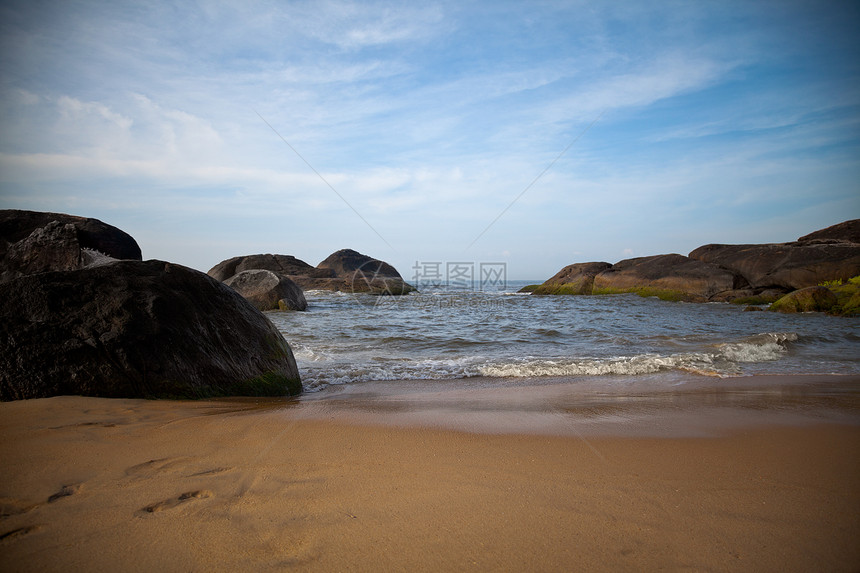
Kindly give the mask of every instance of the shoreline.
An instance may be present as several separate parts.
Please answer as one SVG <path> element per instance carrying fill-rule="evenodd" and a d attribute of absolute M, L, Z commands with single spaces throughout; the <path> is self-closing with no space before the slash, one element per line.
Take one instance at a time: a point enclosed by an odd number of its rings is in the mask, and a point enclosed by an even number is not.
<path fill-rule="evenodd" d="M 705 437 L 740 428 L 773 425 L 807 425 L 827 422 L 860 425 L 860 375 L 770 375 L 717 378 L 709 376 L 673 373 L 648 376 L 555 377 L 506 379 L 477 377 L 464 379 L 379 381 L 346 384 L 298 397 L 306 416 L 318 419 L 340 418 L 351 423 L 411 428 L 423 427 L 492 434 L 535 434 L 565 436 Z"/>
<path fill-rule="evenodd" d="M 468 388 L 431 391 L 427 380 L 403 384 L 369 383 L 300 399 L 240 399 L 182 402 L 63 397 L 0 404 L 0 569 L 7 571 L 286 570 L 309 571 L 354 570 L 595 570 L 711 569 L 747 571 L 858 570 L 860 559 L 860 418 L 858 414 L 858 377 L 757 377 L 713 383 L 693 378 L 642 407 L 646 379 L 599 395 L 571 380 L 534 387 L 482 388 L 478 379 Z M 574 398 L 591 398 L 578 409 L 570 407 Z"/>

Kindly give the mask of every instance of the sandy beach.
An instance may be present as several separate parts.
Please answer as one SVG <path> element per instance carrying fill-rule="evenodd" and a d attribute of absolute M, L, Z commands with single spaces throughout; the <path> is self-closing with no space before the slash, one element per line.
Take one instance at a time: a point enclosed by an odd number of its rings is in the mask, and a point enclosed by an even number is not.
<path fill-rule="evenodd" d="M 698 388 L 643 402 L 635 391 L 600 398 L 564 381 L 537 387 L 435 391 L 424 385 L 357 385 L 328 396 L 311 395 L 299 400 L 236 400 L 181 402 L 64 397 L 0 403 L 0 571 L 203 571 L 272 570 L 327 571 L 559 571 L 564 570 L 857 571 L 860 564 L 860 436 L 856 379 L 841 378 L 837 386 L 826 377 L 796 385 L 808 393 L 767 391 L 794 387 L 783 380 L 735 380 L 718 392 Z M 852 391 L 832 393 L 821 389 L 839 386 Z"/>

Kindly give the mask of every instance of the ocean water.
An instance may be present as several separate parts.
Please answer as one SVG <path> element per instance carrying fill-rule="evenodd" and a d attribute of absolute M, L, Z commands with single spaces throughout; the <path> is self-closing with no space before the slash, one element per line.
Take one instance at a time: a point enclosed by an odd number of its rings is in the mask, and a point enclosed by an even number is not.
<path fill-rule="evenodd" d="M 860 320 L 817 314 L 790 315 L 766 312 L 744 312 L 742 306 L 719 303 L 701 304 L 668 302 L 634 295 L 588 296 L 534 296 L 515 292 L 528 282 L 508 281 L 504 287 L 484 290 L 443 289 L 397 297 L 385 297 L 316 291 L 305 292 L 309 304 L 307 312 L 269 312 L 268 316 L 291 345 L 307 392 L 315 392 L 331 386 L 370 381 L 480 379 L 501 384 L 519 380 L 531 384 L 561 376 L 595 381 L 648 376 L 671 382 L 693 374 L 719 378 L 773 374 L 860 374 Z"/>

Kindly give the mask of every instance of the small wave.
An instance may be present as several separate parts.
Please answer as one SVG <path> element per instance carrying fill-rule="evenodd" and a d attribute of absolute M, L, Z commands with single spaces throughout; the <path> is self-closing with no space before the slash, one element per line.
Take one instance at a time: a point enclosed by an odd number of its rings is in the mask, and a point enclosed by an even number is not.
<path fill-rule="evenodd" d="M 729 376 L 738 374 L 741 370 L 738 364 L 765 362 L 778 360 L 788 352 L 788 344 L 798 340 L 797 333 L 763 333 L 739 342 L 719 344 L 715 352 L 682 353 L 669 355 L 645 354 L 628 357 L 617 357 L 601 359 L 557 360 L 530 358 L 509 362 L 485 365 L 478 369 L 483 376 L 498 377 L 635 375 L 643 375 L 675 370 L 711 376 Z"/>
<path fill-rule="evenodd" d="M 416 360 L 410 359 L 393 359 L 388 358 L 359 364 L 330 364 L 321 368 L 308 365 L 301 370 L 304 389 L 308 391 L 315 391 L 329 385 L 340 385 L 357 382 L 401 380 L 436 380 L 466 378 L 479 375 L 478 371 L 472 364 L 473 360 L 465 358 Z"/>
<path fill-rule="evenodd" d="M 299 361 L 306 361 L 315 362 L 329 360 L 330 358 L 329 354 L 317 349 L 316 350 L 306 345 L 302 344 L 300 345 L 293 345 L 292 350 L 295 359 Z"/>
<path fill-rule="evenodd" d="M 475 355 L 452 358 L 431 358 L 417 359 L 378 355 L 354 361 L 332 361 L 333 356 L 326 352 L 316 351 L 302 345 L 295 350 L 296 358 L 305 364 L 306 369 L 303 374 L 306 389 L 356 382 L 379 380 L 466 378 L 476 376 L 499 378 L 511 378 L 561 376 L 633 376 L 675 371 L 715 377 L 737 376 L 744 371 L 740 364 L 780 360 L 788 351 L 788 346 L 799 339 L 796 333 L 763 333 L 735 342 L 718 344 L 712 351 L 678 353 L 667 355 L 657 353 L 597 358 L 548 358 L 531 356 L 498 361 Z"/>
<path fill-rule="evenodd" d="M 493 377 L 575 376 L 638 375 L 652 374 L 663 371 L 680 370 L 704 372 L 714 375 L 721 373 L 713 367 L 713 358 L 706 354 L 690 354 L 667 356 L 648 354 L 629 357 L 621 357 L 605 359 L 565 360 L 529 359 L 514 362 L 486 365 L 479 368 L 481 375 Z"/>
<path fill-rule="evenodd" d="M 543 337 L 552 337 L 550 338 L 562 336 L 561 332 L 555 329 L 538 328 L 534 332 L 534 334 Z"/>
<path fill-rule="evenodd" d="M 789 343 L 798 341 L 798 335 L 794 333 L 763 333 L 750 337 L 742 342 L 725 343 L 718 346 L 720 355 L 727 360 L 734 362 L 745 363 L 761 362 L 777 360 L 789 351 Z"/>

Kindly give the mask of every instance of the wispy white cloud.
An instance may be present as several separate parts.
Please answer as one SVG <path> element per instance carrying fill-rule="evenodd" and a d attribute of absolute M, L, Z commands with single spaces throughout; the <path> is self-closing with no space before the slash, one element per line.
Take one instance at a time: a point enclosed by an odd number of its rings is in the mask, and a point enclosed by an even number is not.
<path fill-rule="evenodd" d="M 327 1 L 314 4 L 312 19 L 316 25 L 311 28 L 311 33 L 321 40 L 350 50 L 424 40 L 434 35 L 436 29 L 443 21 L 443 12 L 440 6 L 429 4 L 418 4 L 388 3 L 374 6 L 366 3 L 347 1 Z"/>
<path fill-rule="evenodd" d="M 8 8 L 2 25 L 3 75 L 0 85 L 0 206 L 76 209 L 129 221 L 160 248 L 169 249 L 167 223 L 179 225 L 196 258 L 215 258 L 225 228 L 248 248 L 275 240 L 275 221 L 282 221 L 290 244 L 303 245 L 321 259 L 334 248 L 387 248 L 254 112 L 259 112 L 385 237 L 405 252 L 457 254 L 600 113 L 602 118 L 475 246 L 473 254 L 509 252 L 512 265 L 552 265 L 575 250 L 588 258 L 616 258 L 638 236 L 637 255 L 666 246 L 654 237 L 655 221 L 665 236 L 697 236 L 695 228 L 728 229 L 733 218 L 745 224 L 778 192 L 782 219 L 860 216 L 858 200 L 849 198 L 858 178 L 858 78 L 851 64 L 828 59 L 828 44 L 819 42 L 829 27 L 806 31 L 799 15 L 817 13 L 801 3 L 766 21 L 761 7 L 746 5 L 544 3 L 539 4 L 332 2 L 152 4 L 58 5 L 54 14 L 26 5 Z M 779 51 L 796 28 L 803 45 Z M 543 253 L 546 244 L 559 244 L 558 254 Z M 812 57 L 802 70 L 797 60 Z"/>

